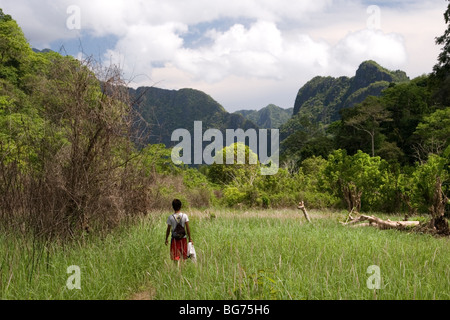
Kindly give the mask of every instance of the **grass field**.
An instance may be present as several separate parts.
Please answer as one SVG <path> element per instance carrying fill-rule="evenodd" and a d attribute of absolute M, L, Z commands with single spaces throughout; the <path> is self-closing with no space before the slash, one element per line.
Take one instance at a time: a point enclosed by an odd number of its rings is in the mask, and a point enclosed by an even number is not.
<path fill-rule="evenodd" d="M 313 224 L 306 224 L 303 216 L 294 210 L 240 211 L 219 210 L 213 211 L 215 218 L 203 212 L 189 212 L 191 229 L 198 257 L 196 265 L 189 260 L 178 267 L 169 258 L 169 250 L 164 244 L 166 213 L 157 213 L 135 224 L 116 231 L 103 239 L 87 239 L 84 244 L 36 246 L 30 241 L 20 242 L 16 239 L 0 237 L 0 298 L 5 299 L 164 299 L 206 300 L 271 299 L 450 299 L 450 240 L 427 235 L 387 230 L 383 231 L 372 228 L 351 228 L 342 226 L 336 221 L 344 216 L 338 213 L 311 212 Z M 65 283 L 72 274 L 66 271 L 72 264 L 80 268 L 80 289 L 69 290 Z M 369 289 L 367 283 L 372 274 L 367 272 L 369 266 L 379 266 L 381 282 L 379 290 Z"/>

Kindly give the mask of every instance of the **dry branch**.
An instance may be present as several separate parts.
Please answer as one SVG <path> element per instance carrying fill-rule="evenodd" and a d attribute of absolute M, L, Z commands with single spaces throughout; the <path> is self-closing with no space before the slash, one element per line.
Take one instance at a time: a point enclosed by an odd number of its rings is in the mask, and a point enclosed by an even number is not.
<path fill-rule="evenodd" d="M 299 201 L 298 209 L 300 209 L 303 213 L 308 222 L 311 223 L 311 220 L 308 214 L 305 206 L 303 201 L 301 201 L 300 203 Z"/>
<path fill-rule="evenodd" d="M 352 214 L 355 210 L 357 208 L 353 207 L 351 211 L 349 213 L 347 218 L 345 222 L 346 223 L 349 221 L 353 221 L 354 219 L 352 215 Z"/>

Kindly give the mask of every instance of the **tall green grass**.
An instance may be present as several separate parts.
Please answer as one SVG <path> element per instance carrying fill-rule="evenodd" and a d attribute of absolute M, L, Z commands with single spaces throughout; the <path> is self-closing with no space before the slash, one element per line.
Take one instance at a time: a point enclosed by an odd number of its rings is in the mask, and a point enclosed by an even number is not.
<path fill-rule="evenodd" d="M 196 265 L 189 263 L 184 265 L 181 272 L 176 273 L 170 264 L 157 271 L 152 283 L 158 299 L 371 299 L 450 299 L 450 255 L 448 239 L 436 239 L 426 235 L 409 234 L 396 231 L 380 231 L 372 228 L 354 229 L 344 227 L 329 219 L 315 220 L 313 225 L 305 224 L 302 219 L 243 218 L 225 218 L 192 222 L 192 227 L 195 231 L 196 245 L 199 260 Z M 382 286 L 376 291 L 368 289 L 367 280 L 372 275 L 367 273 L 367 268 L 372 265 L 380 266 Z"/>
<path fill-rule="evenodd" d="M 142 220 L 132 226 L 118 230 L 104 238 L 92 238 L 79 243 L 68 244 L 64 246 L 53 243 L 34 247 L 31 239 L 10 238 L 0 242 L 0 272 L 1 278 L 0 299 L 126 299 L 148 281 L 147 272 L 153 268 L 157 268 L 156 263 L 162 260 L 162 246 L 151 249 L 154 239 L 155 227 L 151 220 Z M 81 289 L 69 290 L 65 283 L 72 274 L 67 272 L 67 268 L 72 265 L 79 266 L 81 273 Z"/>
<path fill-rule="evenodd" d="M 32 270 L 27 262 L 32 260 L 30 250 L 16 242 L 3 239 L 0 245 L 1 270 L 1 299 L 127 299 L 137 292 L 151 292 L 151 298 L 168 300 L 177 299 L 195 300 L 200 299 L 284 299 L 450 299 L 450 252 L 448 239 L 439 239 L 426 235 L 369 228 L 350 228 L 339 225 L 335 219 L 325 218 L 312 214 L 314 221 L 312 225 L 305 223 L 304 218 L 294 211 L 280 213 L 267 211 L 260 215 L 239 212 L 229 213 L 217 212 L 214 219 L 204 215 L 192 215 L 190 224 L 198 257 L 197 264 L 187 261 L 178 265 L 170 261 L 168 248 L 164 244 L 166 214 L 161 214 L 156 220 L 144 219 L 133 225 L 114 232 L 104 239 L 90 239 L 84 244 L 74 244 L 65 247 L 50 245 L 45 249 Z M 81 269 L 81 289 L 70 290 L 65 286 L 69 275 L 66 271 L 69 265 L 78 265 Z M 379 265 L 381 273 L 381 288 L 377 290 L 367 288 L 368 273 L 367 268 L 372 265 Z M 15 254 L 6 260 L 6 252 Z"/>

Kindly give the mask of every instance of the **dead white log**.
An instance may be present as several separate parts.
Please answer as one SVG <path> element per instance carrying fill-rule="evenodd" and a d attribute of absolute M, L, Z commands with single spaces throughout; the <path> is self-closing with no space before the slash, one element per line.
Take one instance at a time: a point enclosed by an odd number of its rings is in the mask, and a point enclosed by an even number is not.
<path fill-rule="evenodd" d="M 399 221 L 383 220 L 377 217 L 373 216 L 362 215 L 357 218 L 349 222 L 343 224 L 343 225 L 358 226 L 367 226 L 374 225 L 381 229 L 401 229 L 408 226 L 417 226 L 421 223 L 418 221 Z M 368 221 L 368 223 L 360 224 L 356 224 L 364 221 Z"/>
<path fill-rule="evenodd" d="M 349 225 L 351 227 L 355 228 L 359 227 L 363 227 L 372 226 L 372 224 L 370 223 L 361 223 L 357 224 Z"/>
<path fill-rule="evenodd" d="M 303 213 L 308 222 L 311 223 L 311 220 L 308 214 L 305 206 L 303 201 L 301 201 L 300 203 L 299 201 L 298 209 L 300 209 Z"/>

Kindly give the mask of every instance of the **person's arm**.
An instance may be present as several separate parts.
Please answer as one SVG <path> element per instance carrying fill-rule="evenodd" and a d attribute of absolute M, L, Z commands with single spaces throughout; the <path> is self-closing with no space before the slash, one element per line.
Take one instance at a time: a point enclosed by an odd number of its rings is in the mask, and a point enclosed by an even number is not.
<path fill-rule="evenodd" d="M 165 245 L 168 245 L 168 238 L 170 234 L 171 226 L 172 225 L 167 225 L 165 240 Z"/>
<path fill-rule="evenodd" d="M 185 223 L 186 227 L 186 230 L 189 238 L 189 242 L 193 243 L 193 240 L 192 240 L 190 231 L 189 222 L 187 222 Z"/>

